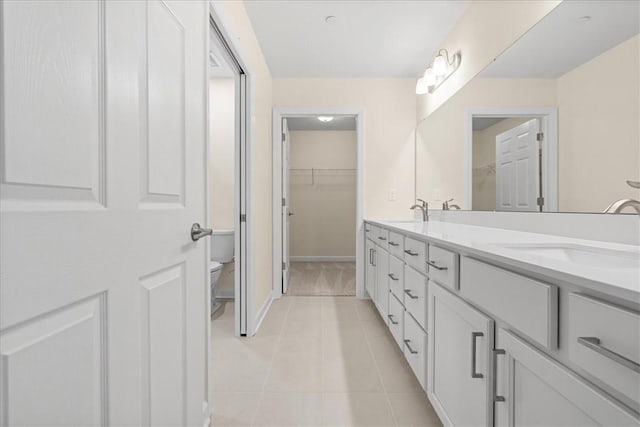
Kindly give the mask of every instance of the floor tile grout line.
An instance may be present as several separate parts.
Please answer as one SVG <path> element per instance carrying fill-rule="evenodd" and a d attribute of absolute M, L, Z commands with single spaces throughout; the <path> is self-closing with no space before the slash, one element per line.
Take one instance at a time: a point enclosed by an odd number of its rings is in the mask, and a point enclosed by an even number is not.
<path fill-rule="evenodd" d="M 288 302 L 288 304 L 284 318 L 278 334 L 276 344 L 271 356 L 268 370 L 266 375 L 260 392 L 260 396 L 252 418 L 251 425 L 252 427 L 255 426 L 257 415 L 258 417 L 258 411 L 264 399 L 266 385 L 273 369 L 273 366 L 278 347 L 282 341 L 282 339 L 284 332 L 284 328 L 291 309 L 292 302 Z M 285 296 L 280 298 L 286 298 Z M 250 339 L 254 337 L 250 337 Z"/>
<path fill-rule="evenodd" d="M 399 425 L 388 393 L 381 374 L 378 362 L 375 356 L 374 356 L 370 341 L 368 334 L 364 333 L 364 327 L 363 330 L 363 334 L 369 350 L 371 356 L 374 362 L 375 367 L 382 386 L 384 395 L 387 401 L 392 418 L 396 427 Z M 361 328 L 363 322 L 359 312 L 358 314 L 361 324 Z"/>

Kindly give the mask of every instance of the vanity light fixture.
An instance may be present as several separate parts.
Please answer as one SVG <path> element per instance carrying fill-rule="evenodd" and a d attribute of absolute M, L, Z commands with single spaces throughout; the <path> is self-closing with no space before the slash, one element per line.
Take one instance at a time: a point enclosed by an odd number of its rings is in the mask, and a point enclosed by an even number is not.
<path fill-rule="evenodd" d="M 318 116 L 317 119 L 322 122 L 329 122 L 333 120 L 335 118 L 331 116 Z"/>
<path fill-rule="evenodd" d="M 445 49 L 440 49 L 437 55 L 425 71 L 423 76 L 418 81 L 416 87 L 416 93 L 419 94 L 433 93 L 449 76 L 459 68 L 461 61 L 461 53 L 457 52 L 450 57 L 449 52 Z"/>

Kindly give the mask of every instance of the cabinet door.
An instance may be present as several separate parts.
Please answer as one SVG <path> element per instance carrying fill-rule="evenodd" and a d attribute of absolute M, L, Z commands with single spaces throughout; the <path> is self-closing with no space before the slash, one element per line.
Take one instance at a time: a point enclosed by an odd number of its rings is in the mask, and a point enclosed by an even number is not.
<path fill-rule="evenodd" d="M 375 295 L 376 273 L 375 263 L 376 247 L 372 241 L 366 238 L 366 263 L 365 280 L 365 284 L 366 290 L 370 298 L 375 301 Z"/>
<path fill-rule="evenodd" d="M 585 426 L 607 426 L 640 425 L 640 418 L 588 384 L 574 373 L 559 364 L 520 338 L 505 330 L 500 328 L 497 335 L 497 345 L 500 349 L 497 355 L 496 392 L 496 426 Z"/>
<path fill-rule="evenodd" d="M 432 281 L 428 291 L 429 298 L 428 347 L 429 352 L 428 365 L 428 392 L 430 399 L 444 424 L 450 426 L 490 426 L 493 422 L 493 403 L 490 399 L 492 380 L 491 350 L 493 349 L 494 329 L 494 322 L 465 302 Z"/>
<path fill-rule="evenodd" d="M 388 273 L 389 255 L 387 251 L 379 247 L 376 250 L 375 262 L 376 264 L 376 287 L 375 296 L 376 305 L 383 319 L 387 322 L 388 307 L 389 301 L 389 280 Z"/>

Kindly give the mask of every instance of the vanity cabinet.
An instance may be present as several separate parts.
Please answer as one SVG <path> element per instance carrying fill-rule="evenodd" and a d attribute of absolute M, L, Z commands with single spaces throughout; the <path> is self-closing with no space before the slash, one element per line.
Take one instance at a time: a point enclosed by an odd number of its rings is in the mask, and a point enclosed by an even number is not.
<path fill-rule="evenodd" d="M 517 336 L 504 329 L 498 328 L 497 337 L 500 349 L 495 352 L 497 370 L 496 387 L 493 393 L 495 402 L 495 426 L 501 426 L 581 426 L 638 426 L 638 419 L 576 375 Z"/>
<path fill-rule="evenodd" d="M 491 355 L 493 348 L 494 321 L 483 314 L 433 281 L 429 287 L 429 323 L 428 334 L 429 338 L 428 379 L 427 393 L 446 426 L 492 426 L 493 405 L 488 392 L 492 381 Z"/>
<path fill-rule="evenodd" d="M 442 241 L 442 234 L 432 237 L 389 225 L 387 229 L 369 224 L 366 242 L 367 265 L 365 282 L 367 290 L 444 425 L 449 426 L 585 426 L 640 425 L 640 306 L 635 302 L 621 305 L 603 294 L 591 295 L 578 283 L 565 283 L 564 279 L 552 280 L 536 271 L 506 263 L 496 264 L 463 246 L 457 247 Z"/>

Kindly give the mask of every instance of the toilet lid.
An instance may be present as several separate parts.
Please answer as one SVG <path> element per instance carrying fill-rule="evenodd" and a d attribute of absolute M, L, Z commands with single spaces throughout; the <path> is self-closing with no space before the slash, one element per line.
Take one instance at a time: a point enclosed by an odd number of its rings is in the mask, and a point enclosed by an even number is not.
<path fill-rule="evenodd" d="M 222 264 L 216 261 L 211 260 L 209 264 L 210 270 L 210 271 L 214 271 L 222 267 Z"/>

